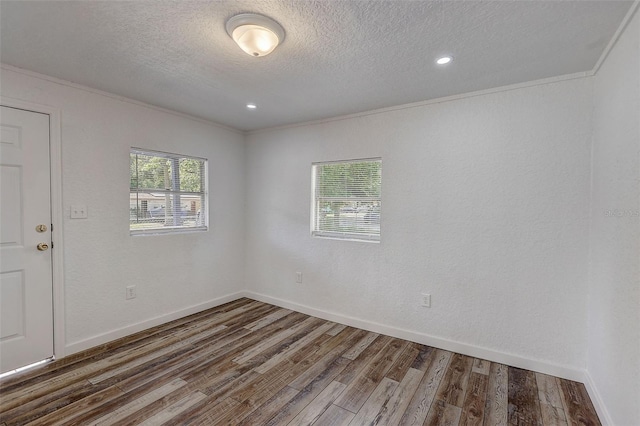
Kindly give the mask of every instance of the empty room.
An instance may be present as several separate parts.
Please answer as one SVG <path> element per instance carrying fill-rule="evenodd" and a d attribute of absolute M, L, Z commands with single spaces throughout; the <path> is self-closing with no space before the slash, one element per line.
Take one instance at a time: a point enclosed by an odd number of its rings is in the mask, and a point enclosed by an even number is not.
<path fill-rule="evenodd" d="M 591 0 L 440 0 L 0 1 L 0 425 L 597 425 L 640 426 L 640 0 Z"/>

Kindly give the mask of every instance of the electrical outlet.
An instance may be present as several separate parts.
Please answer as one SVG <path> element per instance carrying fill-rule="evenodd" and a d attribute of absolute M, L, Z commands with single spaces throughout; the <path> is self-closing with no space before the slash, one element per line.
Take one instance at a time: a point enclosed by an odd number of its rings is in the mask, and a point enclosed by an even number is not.
<path fill-rule="evenodd" d="M 431 295 L 429 294 L 424 293 L 422 294 L 421 295 L 421 306 L 426 307 L 431 307 Z"/>
<path fill-rule="evenodd" d="M 137 286 L 134 285 L 126 287 L 126 299 L 132 299 L 136 298 L 137 295 L 136 291 L 136 287 Z"/>
<path fill-rule="evenodd" d="M 296 272 L 296 282 L 297 284 L 301 284 L 302 282 L 302 272 Z"/>

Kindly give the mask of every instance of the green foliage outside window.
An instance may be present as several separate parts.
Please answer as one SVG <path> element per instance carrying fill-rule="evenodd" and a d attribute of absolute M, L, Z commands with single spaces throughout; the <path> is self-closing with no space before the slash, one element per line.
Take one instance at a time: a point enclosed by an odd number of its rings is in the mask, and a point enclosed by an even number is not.
<path fill-rule="evenodd" d="M 341 197 L 346 198 L 369 197 L 380 197 L 381 183 L 381 161 L 367 162 L 331 163 L 318 166 L 317 181 L 317 189 L 316 196 L 321 197 Z"/>
<path fill-rule="evenodd" d="M 130 190 L 142 189 L 159 190 L 172 190 L 171 184 L 173 177 L 172 167 L 173 159 L 162 157 L 131 153 L 130 158 Z M 179 158 L 179 180 L 180 186 L 179 190 L 185 192 L 201 192 L 202 176 L 201 172 L 202 160 L 187 158 Z"/>
<path fill-rule="evenodd" d="M 206 159 L 142 150 L 133 147 L 130 154 L 130 230 L 132 234 L 146 232 L 167 232 L 190 228 L 207 229 L 206 206 Z"/>

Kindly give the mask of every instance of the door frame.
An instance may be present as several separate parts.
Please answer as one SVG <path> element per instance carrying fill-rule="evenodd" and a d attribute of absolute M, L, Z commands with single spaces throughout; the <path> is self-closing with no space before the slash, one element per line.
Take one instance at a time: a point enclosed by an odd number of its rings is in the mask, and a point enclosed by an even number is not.
<path fill-rule="evenodd" d="M 53 332 L 53 353 L 54 359 L 64 358 L 66 351 L 65 324 L 64 283 L 63 256 L 64 252 L 63 235 L 63 228 L 64 210 L 62 196 L 61 120 L 61 116 L 59 108 L 4 96 L 0 96 L 0 105 L 45 114 L 49 116 L 50 177 L 51 209 L 51 218 L 53 227 L 51 239 L 53 241 L 51 253 L 52 259 Z"/>

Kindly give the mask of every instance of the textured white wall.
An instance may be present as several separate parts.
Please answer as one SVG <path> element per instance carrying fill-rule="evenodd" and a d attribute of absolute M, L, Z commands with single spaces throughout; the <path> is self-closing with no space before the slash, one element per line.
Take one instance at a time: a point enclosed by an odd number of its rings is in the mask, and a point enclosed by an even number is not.
<path fill-rule="evenodd" d="M 640 424 L 640 189 L 640 13 L 636 12 L 635 16 L 594 78 L 593 174 L 590 269 L 589 280 L 588 371 L 615 425 Z"/>
<path fill-rule="evenodd" d="M 83 90 L 3 69 L 1 75 L 2 95 L 60 108 L 63 172 L 63 201 L 66 211 L 64 220 L 66 316 L 66 340 L 69 345 L 164 315 L 238 291 L 244 286 L 242 272 L 244 268 L 243 219 L 238 213 L 244 205 L 244 150 L 243 135 L 201 122 Z M 194 155 L 209 158 L 210 231 L 205 233 L 136 237 L 130 237 L 128 220 L 129 150 L 133 146 Z M 68 213 L 70 204 L 87 204 L 89 216 L 86 220 L 70 220 Z M 138 298 L 125 301 L 125 286 L 137 284 Z"/>
<path fill-rule="evenodd" d="M 579 79 L 329 122 L 253 133 L 247 137 L 247 211 L 246 216 L 247 284 L 248 290 L 319 309 L 552 364 L 580 369 L 585 368 L 590 146 L 591 80 Z M 383 157 L 382 242 L 378 244 L 311 238 L 309 228 L 311 162 L 319 161 L 375 157 Z M 432 309 L 419 307 L 420 292 L 432 293 Z M 295 271 L 304 272 L 304 284 L 295 284 Z"/>

